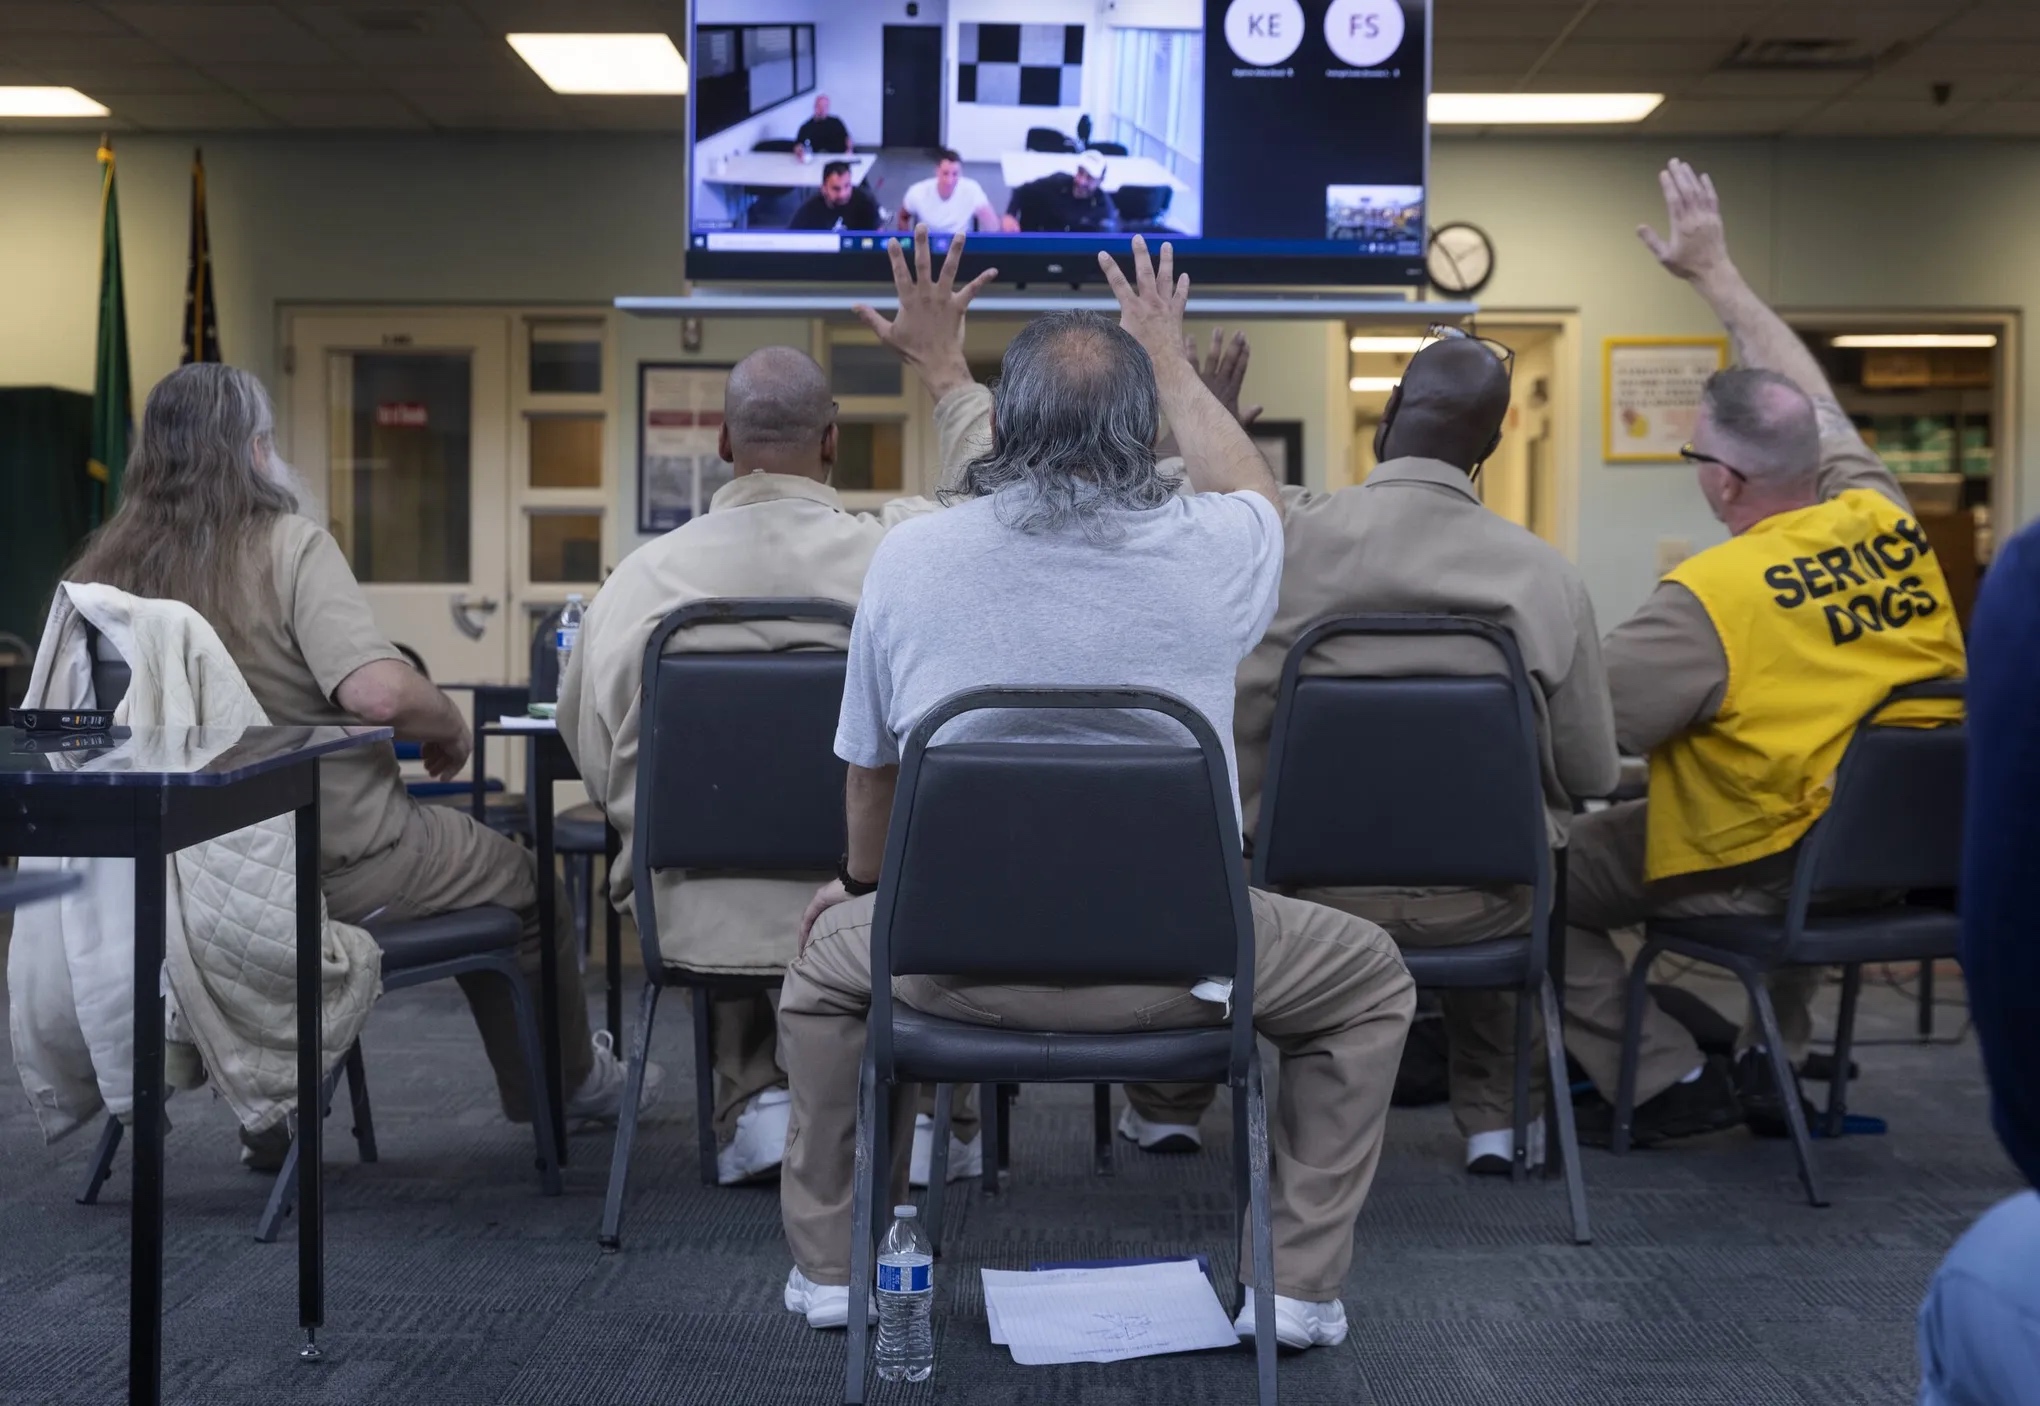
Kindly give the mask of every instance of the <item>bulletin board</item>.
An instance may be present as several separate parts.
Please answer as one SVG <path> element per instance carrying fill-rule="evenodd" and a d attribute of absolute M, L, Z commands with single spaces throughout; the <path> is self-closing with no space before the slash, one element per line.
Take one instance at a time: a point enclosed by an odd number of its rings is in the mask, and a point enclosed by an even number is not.
<path fill-rule="evenodd" d="M 732 466 L 721 460 L 717 449 L 730 364 L 648 363 L 639 365 L 638 530 L 641 534 L 665 533 L 706 511 L 714 492 L 732 479 Z"/>
<path fill-rule="evenodd" d="M 1604 460 L 1618 463 L 1675 462 L 1694 431 L 1706 379 L 1728 364 L 1728 339 L 1720 337 L 1686 338 L 1609 338 L 1604 340 L 1602 399 Z"/>

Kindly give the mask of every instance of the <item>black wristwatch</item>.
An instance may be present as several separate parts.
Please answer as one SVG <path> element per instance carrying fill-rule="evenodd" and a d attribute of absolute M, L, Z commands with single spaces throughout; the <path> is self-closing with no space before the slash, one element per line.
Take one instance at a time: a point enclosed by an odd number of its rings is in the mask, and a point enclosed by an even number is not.
<path fill-rule="evenodd" d="M 837 876 L 838 881 L 850 897 L 862 897 L 876 892 L 879 886 L 877 882 L 865 882 L 856 879 L 849 873 L 847 853 L 839 861 Z"/>

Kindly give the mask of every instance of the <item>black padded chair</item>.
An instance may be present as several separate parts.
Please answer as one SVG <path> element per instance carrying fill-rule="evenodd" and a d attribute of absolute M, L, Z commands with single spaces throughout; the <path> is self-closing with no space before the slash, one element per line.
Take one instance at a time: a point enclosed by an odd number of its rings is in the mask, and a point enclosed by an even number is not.
<path fill-rule="evenodd" d="M 1156 186 L 1125 185 L 1110 193 L 1123 229 L 1133 229 L 1153 227 L 1163 219 L 1171 205 L 1174 188 L 1166 185 Z"/>
<path fill-rule="evenodd" d="M 1953 907 L 1920 899 L 1949 895 L 1959 887 L 1965 798 L 1967 725 L 1905 726 L 1876 721 L 1897 701 L 1964 698 L 1965 681 L 1950 678 L 1896 689 L 1862 720 L 1839 765 L 1830 807 L 1802 841 L 1784 914 L 1652 920 L 1631 970 L 1611 1149 L 1619 1155 L 1629 1150 L 1645 984 L 1657 954 L 1668 951 L 1729 969 L 1741 980 L 1763 1033 L 1808 1201 L 1817 1208 L 1828 1204 L 1813 1160 L 1810 1133 L 1765 978 L 1775 968 L 1842 965 L 1844 973 L 1824 1134 L 1837 1137 L 1843 1128 L 1854 1024 L 1864 962 L 1926 961 L 1957 955 L 1961 923 Z M 1879 904 L 1878 896 L 1902 889 L 1913 896 L 1903 903 Z"/>
<path fill-rule="evenodd" d="M 517 960 L 523 934 L 522 921 L 513 910 L 483 905 L 410 922 L 369 926 L 383 953 L 382 982 L 385 992 L 476 971 L 494 971 L 511 983 L 531 1095 L 542 1193 L 560 1194 L 560 1174 L 550 1129 L 549 1102 L 534 1002 Z M 355 1120 L 354 1134 L 362 1162 L 377 1161 L 363 1061 L 358 1041 L 325 1080 L 321 1116 L 327 1111 L 339 1076 L 346 1072 Z M 95 702 L 102 709 L 117 706 L 132 681 L 130 668 L 96 631 L 88 631 Z M 272 1242 L 296 1195 L 297 1145 L 294 1139 L 256 1230 L 257 1240 Z M 124 1125 L 109 1116 L 88 1169 L 87 1182 L 77 1202 L 92 1205 L 109 1176 Z"/>
<path fill-rule="evenodd" d="M 1516 991 L 1513 1179 L 1527 1174 L 1533 1002 L 1542 1012 L 1550 1089 L 1547 1104 L 1569 1197 L 1573 1239 L 1584 1245 L 1591 1237 L 1574 1125 L 1552 962 L 1560 932 L 1531 683 L 1513 635 L 1489 621 L 1448 615 L 1362 614 L 1321 620 L 1305 631 L 1287 655 L 1278 696 L 1253 857 L 1254 885 L 1280 891 L 1325 887 L 1522 885 L 1533 891 L 1532 922 L 1526 934 L 1452 947 L 1402 949 L 1405 963 L 1419 987 Z M 1488 674 L 1328 675 L 1302 672 L 1306 659 L 1328 640 L 1350 636 L 1427 640 L 1472 639 L 1494 651 L 1498 670 Z"/>
<path fill-rule="evenodd" d="M 763 138 L 754 142 L 753 150 L 758 152 L 791 153 L 797 148 L 796 139 L 786 138 Z"/>
<path fill-rule="evenodd" d="M 1125 689 L 982 689 L 940 702 L 913 730 L 904 750 L 871 931 L 872 992 L 859 1098 L 845 1401 L 863 1402 L 878 1198 L 888 1195 L 889 1127 L 878 1092 L 905 1083 L 1212 1081 L 1234 1090 L 1235 1202 L 1251 1206 L 1259 1399 L 1274 1403 L 1276 1351 L 1266 1112 L 1252 1015 L 1255 943 L 1232 787 L 1223 749 L 1208 721 L 1184 700 L 1155 690 Z M 893 1001 L 893 977 L 923 974 L 1048 983 L 1196 982 L 1221 971 L 1233 976 L 1231 1019 L 1209 1027 L 1115 1033 L 1064 1033 L 975 1025 L 931 1016 Z M 1191 735 L 1189 744 L 1109 745 L 933 742 L 943 726 L 961 715 L 988 709 L 1145 711 L 1174 719 Z M 940 1162 L 931 1169 L 931 1191 L 943 1182 Z"/>
<path fill-rule="evenodd" d="M 1026 151 L 1066 154 L 1076 153 L 1078 149 L 1069 136 L 1056 129 L 1041 127 L 1028 128 L 1024 144 Z"/>
<path fill-rule="evenodd" d="M 1102 155 L 1123 157 L 1129 155 L 1127 147 L 1122 143 L 1106 141 L 1097 141 L 1090 144 L 1090 149 L 1098 151 Z"/>
<path fill-rule="evenodd" d="M 837 648 L 759 652 L 665 652 L 675 632 L 702 625 L 770 621 L 813 621 L 851 627 L 853 607 L 835 600 L 723 598 L 693 602 L 668 614 L 648 638 L 642 668 L 639 748 L 631 858 L 635 903 L 646 981 L 631 1045 L 600 1236 L 604 1249 L 619 1248 L 622 1211 L 650 1034 L 660 991 L 668 985 L 689 988 L 693 995 L 696 1113 L 702 1183 L 717 1184 L 712 1028 L 712 995 L 776 987 L 779 977 L 737 977 L 698 972 L 668 964 L 661 952 L 654 875 L 668 869 L 736 870 L 783 874 L 832 873 L 843 854 L 845 764 L 833 754 L 847 655 Z"/>

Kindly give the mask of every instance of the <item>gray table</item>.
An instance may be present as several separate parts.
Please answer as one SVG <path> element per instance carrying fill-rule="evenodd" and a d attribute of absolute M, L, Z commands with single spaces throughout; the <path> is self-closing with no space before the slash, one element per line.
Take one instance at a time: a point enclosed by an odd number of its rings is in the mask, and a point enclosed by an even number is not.
<path fill-rule="evenodd" d="M 168 857 L 178 850 L 287 813 L 296 817 L 298 1048 L 314 1055 L 299 1060 L 299 1117 L 299 1301 L 308 1357 L 316 1356 L 315 1329 L 323 1323 L 323 1212 L 321 1178 L 321 971 L 318 777 L 320 757 L 389 739 L 387 727 L 123 728 L 99 737 L 0 730 L 0 854 L 135 859 L 132 1167 L 129 1402 L 153 1406 L 160 1400 L 163 1280 L 164 1004 L 159 994 L 166 939 Z"/>

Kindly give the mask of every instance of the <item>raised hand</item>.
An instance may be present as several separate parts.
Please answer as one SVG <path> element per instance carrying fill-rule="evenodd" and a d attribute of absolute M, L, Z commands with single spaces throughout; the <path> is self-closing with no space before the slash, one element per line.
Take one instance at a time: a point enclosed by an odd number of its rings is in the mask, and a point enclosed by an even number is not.
<path fill-rule="evenodd" d="M 1136 281 L 1131 286 L 1108 251 L 1099 251 L 1098 262 L 1122 310 L 1122 328 L 1135 338 L 1149 353 L 1159 372 L 1166 358 L 1179 356 L 1185 340 L 1183 322 L 1189 288 L 1189 275 L 1175 276 L 1172 244 L 1163 242 L 1158 263 L 1150 261 L 1144 237 L 1135 235 L 1131 252 Z"/>
<path fill-rule="evenodd" d="M 912 271 L 898 239 L 886 241 L 899 305 L 896 316 L 889 320 L 869 305 L 857 304 L 853 311 L 878 337 L 916 371 L 938 401 L 950 390 L 972 380 L 963 352 L 965 312 L 979 291 L 997 276 L 997 269 L 987 269 L 960 289 L 955 284 L 966 237 L 960 233 L 953 237 L 938 276 L 933 270 L 926 224 L 918 224 L 913 235 L 914 258 Z"/>
<path fill-rule="evenodd" d="M 1638 225 L 1638 236 L 1667 270 L 1688 281 L 1697 282 L 1731 267 L 1717 195 L 1709 177 L 1694 170 L 1687 162 L 1673 159 L 1658 177 L 1667 206 L 1668 234 L 1662 238 L 1648 225 Z"/>
<path fill-rule="evenodd" d="M 1250 358 L 1250 346 L 1243 332 L 1236 332 L 1230 340 L 1226 340 L 1223 328 L 1214 328 L 1209 349 L 1200 362 L 1195 339 L 1186 335 L 1183 344 L 1185 358 L 1196 368 L 1205 385 L 1242 426 L 1249 425 L 1260 416 L 1263 407 L 1256 405 L 1241 409 L 1239 399 Z"/>

